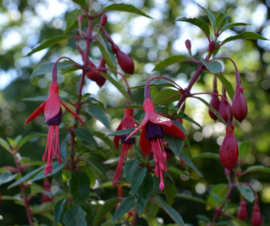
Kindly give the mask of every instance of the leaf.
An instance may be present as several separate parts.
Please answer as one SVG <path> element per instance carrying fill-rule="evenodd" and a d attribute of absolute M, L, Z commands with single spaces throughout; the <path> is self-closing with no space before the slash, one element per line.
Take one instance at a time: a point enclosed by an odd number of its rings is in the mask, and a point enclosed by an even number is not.
<path fill-rule="evenodd" d="M 224 25 L 221 29 L 221 32 L 225 32 L 224 31 L 235 26 L 246 26 L 249 24 L 239 22 L 237 23 L 228 23 Z"/>
<path fill-rule="evenodd" d="M 138 15 L 146 17 L 151 19 L 153 18 L 143 12 L 132 5 L 124 4 L 113 4 L 111 5 L 110 5 L 104 8 L 103 11 L 114 11 L 114 10 L 118 11 L 122 11 L 127 12 L 134 13 Z"/>
<path fill-rule="evenodd" d="M 126 90 L 126 89 L 123 88 L 119 82 L 114 79 L 109 75 L 105 73 L 102 73 L 101 71 L 101 73 L 106 79 L 110 81 L 112 85 L 114 85 L 116 89 L 118 89 L 119 92 L 123 94 L 122 95 L 127 99 L 127 102 L 128 100 L 131 104 L 132 100 L 131 102 L 130 97 Z"/>
<path fill-rule="evenodd" d="M 78 128 L 80 129 L 75 129 L 74 132 L 76 136 L 82 140 L 93 146 L 98 147 L 98 145 L 92 134 L 91 134 L 89 130 L 82 128 Z"/>
<path fill-rule="evenodd" d="M 173 64 L 178 63 L 185 61 L 189 61 L 190 59 L 184 56 L 180 55 L 176 55 L 174 56 L 168 57 L 168 58 L 158 63 L 152 71 L 160 70 L 161 69 L 169 66 Z"/>
<path fill-rule="evenodd" d="M 88 159 L 82 158 L 84 161 L 88 163 L 91 168 L 92 168 L 105 178 L 107 177 L 106 174 L 106 173 L 103 167 L 98 163 L 94 161 Z"/>
<path fill-rule="evenodd" d="M 52 70 L 54 63 L 46 63 L 48 64 L 43 64 L 38 66 L 33 72 L 29 78 L 30 78 L 30 79 L 39 75 L 42 75 L 47 73 L 51 73 L 52 71 Z M 57 70 L 61 70 L 69 67 L 74 66 L 74 63 L 70 61 L 65 61 L 57 63 Z"/>
<path fill-rule="evenodd" d="M 177 195 L 177 190 L 176 186 L 172 183 L 166 182 L 165 180 L 165 192 L 166 198 L 168 205 L 172 206 L 171 205 L 173 204 L 176 193 Z"/>
<path fill-rule="evenodd" d="M 93 226 L 99 226 L 100 224 L 100 222 L 112 208 L 118 204 L 121 199 L 119 198 L 114 198 L 107 200 L 100 208 L 97 213 L 95 217 L 93 222 Z"/>
<path fill-rule="evenodd" d="M 201 153 L 193 157 L 194 158 L 208 158 L 219 159 L 219 154 L 210 152 L 204 152 L 206 153 Z"/>
<path fill-rule="evenodd" d="M 11 149 L 7 141 L 1 138 L 0 139 L 0 145 L 8 151 Z"/>
<path fill-rule="evenodd" d="M 234 215 L 230 215 L 230 217 L 232 220 L 232 222 L 237 223 L 233 225 L 242 226 L 247 226 L 247 224 L 243 221 L 239 219 L 238 218 L 233 216 Z"/>
<path fill-rule="evenodd" d="M 33 138 L 38 137 L 47 137 L 47 134 L 43 133 L 34 133 L 32 134 L 31 134 L 27 136 L 24 137 L 18 144 L 18 148 L 22 147 L 25 143 Z"/>
<path fill-rule="evenodd" d="M 4 171 L 0 176 L 0 186 L 13 180 L 18 174 L 13 174 L 13 175 L 8 171 Z"/>
<path fill-rule="evenodd" d="M 35 177 L 31 179 L 31 182 L 37 181 L 38 180 L 43 179 L 47 177 L 49 177 L 55 174 L 61 170 L 62 169 L 63 169 L 66 164 L 66 162 L 62 162 L 60 165 L 57 161 L 55 162 L 53 162 L 52 165 L 52 172 L 47 174 L 47 175 L 44 174 L 43 169 L 45 169 L 45 165 L 43 166 L 42 167 L 42 171 L 41 171 L 35 176 L 33 176 Z"/>
<path fill-rule="evenodd" d="M 60 220 L 61 217 L 66 203 L 66 199 L 62 200 L 60 200 L 55 204 L 53 212 L 54 216 L 54 222 L 57 224 Z"/>
<path fill-rule="evenodd" d="M 86 222 L 84 213 L 82 208 L 80 207 L 77 209 L 75 209 L 69 210 L 65 213 L 63 221 L 65 226 L 87 226 L 87 222 Z"/>
<path fill-rule="evenodd" d="M 68 13 L 68 15 L 66 19 L 66 28 L 65 33 L 69 31 L 73 28 L 73 26 L 77 21 L 78 16 L 82 14 L 85 14 L 83 10 L 79 9 L 76 9 Z"/>
<path fill-rule="evenodd" d="M 201 8 L 202 8 L 207 15 L 213 27 L 216 28 L 216 18 L 214 14 L 207 9 L 201 6 L 201 5 L 197 5 Z"/>
<path fill-rule="evenodd" d="M 104 126 L 110 130 L 110 127 L 108 119 L 105 112 L 99 107 L 95 105 L 91 105 L 87 104 L 89 105 L 84 105 L 83 107 L 86 112 L 91 116 L 95 118 L 101 122 Z"/>
<path fill-rule="evenodd" d="M 181 21 L 188 22 L 197 26 L 204 32 L 207 37 L 209 37 L 210 33 L 209 27 L 207 23 L 203 20 L 198 18 L 192 18 L 180 17 L 182 18 L 177 18 L 176 21 Z"/>
<path fill-rule="evenodd" d="M 218 184 L 213 187 L 209 196 L 208 195 L 207 203 L 209 203 L 213 205 L 214 207 L 218 207 L 224 200 L 226 196 L 229 189 L 228 185 L 226 184 Z M 206 210 L 208 211 L 212 209 L 210 206 L 206 206 Z M 219 200 L 217 199 L 218 197 L 219 199 Z"/>
<path fill-rule="evenodd" d="M 60 35 L 62 36 L 58 36 L 45 40 L 30 52 L 25 56 L 29 56 L 33 54 L 34 53 L 49 47 L 61 41 L 72 37 L 74 35 Z"/>
<path fill-rule="evenodd" d="M 251 32 L 244 32 L 238 35 L 234 36 L 232 36 L 230 37 L 225 39 L 222 43 L 222 45 L 230 41 L 241 39 L 245 39 L 258 40 L 269 40 L 263 37 L 258 34 Z"/>
<path fill-rule="evenodd" d="M 21 100 L 26 101 L 44 101 L 48 99 L 48 96 L 38 96 L 36 97 L 24 98 Z"/>
<path fill-rule="evenodd" d="M 185 133 L 186 133 L 186 131 L 182 124 L 178 121 L 177 120 L 173 120 L 173 123 L 181 130 Z"/>
<path fill-rule="evenodd" d="M 108 138 L 107 135 L 104 134 L 100 132 L 95 131 L 97 132 L 94 132 L 94 135 L 101 139 L 113 152 L 118 153 L 119 153 L 119 152 L 114 145 L 114 144 L 111 139 Z"/>
<path fill-rule="evenodd" d="M 82 8 L 87 9 L 88 8 L 86 2 L 88 0 L 71 0 L 74 2 L 80 5 Z"/>
<path fill-rule="evenodd" d="M 178 138 L 168 134 L 166 134 L 164 139 L 165 139 L 173 153 L 178 156 L 179 156 L 184 145 L 185 140 L 184 140 L 180 138 Z"/>
<path fill-rule="evenodd" d="M 66 152 L 67 152 L 66 148 L 67 142 L 70 140 L 71 136 L 69 132 L 62 141 L 60 147 L 60 153 L 61 157 L 65 162 L 66 160 Z"/>
<path fill-rule="evenodd" d="M 201 125 L 195 121 L 183 112 L 181 112 L 177 114 L 177 116 L 187 120 L 193 123 L 202 129 Z"/>
<path fill-rule="evenodd" d="M 124 175 L 129 182 L 133 181 L 132 180 L 135 169 L 137 168 L 140 162 L 137 160 L 129 160 L 131 161 L 127 161 L 124 166 Z"/>
<path fill-rule="evenodd" d="M 181 198 L 195 202 L 196 202 L 207 205 L 209 204 L 203 199 L 195 197 L 188 195 L 180 194 L 176 194 L 175 198 L 176 197 Z"/>
<path fill-rule="evenodd" d="M 155 105 L 158 104 L 164 104 L 171 103 L 171 102 L 179 100 L 179 98 L 181 95 L 181 94 L 178 90 L 168 89 L 164 89 L 157 93 L 153 99 L 153 101 Z"/>
<path fill-rule="evenodd" d="M 184 226 L 185 224 L 180 214 L 173 208 L 164 202 L 161 197 L 154 197 L 153 199 L 156 204 L 157 202 L 158 206 L 159 206 L 172 218 L 175 222 L 181 226 Z"/>
<path fill-rule="evenodd" d="M 141 105 L 128 105 L 128 108 L 137 109 L 143 109 L 143 106 Z M 119 106 L 114 108 L 127 108 L 127 105 L 123 105 L 125 106 Z"/>
<path fill-rule="evenodd" d="M 222 69 L 222 64 L 217 61 L 213 61 L 209 62 L 205 61 L 202 57 L 202 61 L 203 63 L 209 71 L 216 74 L 217 73 L 221 73 Z"/>
<path fill-rule="evenodd" d="M 249 141 L 242 141 L 244 142 L 239 142 L 239 146 L 238 144 L 239 150 L 239 157 L 237 158 L 241 159 L 247 156 L 250 150 L 251 146 L 251 142 Z"/>
<path fill-rule="evenodd" d="M 179 157 L 182 158 L 183 161 L 195 171 L 202 177 L 203 177 L 202 175 L 197 168 L 189 158 L 182 152 L 180 152 Z"/>
<path fill-rule="evenodd" d="M 251 166 L 246 169 L 247 172 L 263 172 L 270 173 L 270 168 L 262 166 L 263 165 L 253 165 L 255 166 Z"/>
<path fill-rule="evenodd" d="M 253 190 L 248 186 L 244 184 L 241 184 L 237 183 L 237 187 L 240 192 L 245 198 L 247 200 L 252 203 L 253 202 L 255 198 Z"/>
<path fill-rule="evenodd" d="M 141 217 L 143 213 L 147 203 L 148 199 L 149 199 L 154 187 L 154 182 L 153 177 L 149 174 L 148 173 L 145 177 L 144 181 L 141 187 L 137 192 L 134 197 L 135 197 L 135 203 L 138 215 Z"/>
<path fill-rule="evenodd" d="M 72 199 L 76 206 L 86 201 L 90 192 L 90 181 L 88 176 L 87 175 L 87 174 L 82 171 L 73 171 L 71 175 L 71 178 L 69 182 L 70 194 L 71 192 Z"/>
<path fill-rule="evenodd" d="M 221 30 L 219 29 L 224 26 L 227 22 L 228 20 L 229 22 L 229 17 L 231 17 L 223 13 L 219 13 L 216 19 L 216 26 L 217 30 Z"/>
<path fill-rule="evenodd" d="M 224 86 L 231 99 L 232 101 L 235 93 L 232 85 L 226 78 L 226 77 L 221 74 L 216 74 L 216 75 L 222 83 Z"/>
<path fill-rule="evenodd" d="M 158 87 L 162 86 L 169 87 L 174 87 L 176 86 L 172 83 L 166 80 L 165 82 L 164 80 L 158 81 L 154 81 L 156 80 L 152 81 L 149 83 L 150 87 Z M 135 86 L 129 88 L 131 89 L 140 88 L 144 88 L 147 81 L 146 82 L 142 82 Z M 130 104 L 129 107 L 130 109 Z"/>
<path fill-rule="evenodd" d="M 120 130 L 116 131 L 112 133 L 106 134 L 106 136 L 124 136 L 128 135 L 135 130 L 131 128 L 132 129 Z M 138 135 L 137 132 L 136 135 Z"/>
<path fill-rule="evenodd" d="M 141 185 L 144 180 L 145 177 L 147 173 L 147 168 L 143 167 L 141 167 L 137 169 L 136 168 L 135 172 L 133 171 L 134 174 L 132 178 L 131 185 L 131 192 L 130 190 L 131 195 L 133 195 L 137 192 Z"/>
<path fill-rule="evenodd" d="M 113 220 L 115 220 L 119 218 L 124 214 L 130 210 L 131 210 L 131 209 L 134 205 L 135 204 L 134 201 L 133 197 L 129 196 L 127 197 L 126 197 L 119 207 L 117 209 L 113 217 Z"/>

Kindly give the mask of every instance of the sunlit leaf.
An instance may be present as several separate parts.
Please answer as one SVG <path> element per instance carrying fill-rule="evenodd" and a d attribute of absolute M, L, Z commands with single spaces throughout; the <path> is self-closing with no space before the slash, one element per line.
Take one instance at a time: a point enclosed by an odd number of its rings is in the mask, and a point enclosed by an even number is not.
<path fill-rule="evenodd" d="M 177 56 L 173 56 L 169 57 L 166 59 L 158 63 L 152 71 L 160 70 L 161 69 L 169 66 L 173 64 L 178 63 L 185 61 L 189 61 L 190 59 L 184 56 L 180 55 L 175 55 Z"/>
<path fill-rule="evenodd" d="M 223 44 L 227 43 L 227 42 L 240 39 L 244 39 L 259 40 L 269 40 L 256 33 L 250 32 L 244 32 L 238 35 L 234 36 L 232 36 L 230 37 L 225 39 L 222 43 Z"/>
<path fill-rule="evenodd" d="M 222 64 L 217 61 L 213 61 L 209 62 L 205 61 L 202 57 L 202 61 L 203 63 L 209 71 L 216 74 L 216 73 L 220 73 L 222 70 Z"/>

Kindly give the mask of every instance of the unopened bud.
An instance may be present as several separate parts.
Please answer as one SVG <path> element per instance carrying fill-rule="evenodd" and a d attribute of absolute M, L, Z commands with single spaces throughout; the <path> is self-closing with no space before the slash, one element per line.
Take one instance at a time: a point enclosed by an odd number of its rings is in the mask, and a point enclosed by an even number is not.
<path fill-rule="evenodd" d="M 185 42 L 186 48 L 189 50 L 191 50 L 191 43 L 189 39 L 188 38 Z"/>
<path fill-rule="evenodd" d="M 219 106 L 218 111 L 221 116 L 225 121 L 226 122 L 228 121 L 229 117 L 230 106 L 226 97 L 224 96 L 222 96 Z"/>
<path fill-rule="evenodd" d="M 103 27 L 107 22 L 107 15 L 104 14 L 101 18 L 100 23 Z"/>
<path fill-rule="evenodd" d="M 242 122 L 246 117 L 248 111 L 247 106 L 246 100 L 244 95 L 243 94 L 243 88 L 241 84 L 238 84 L 235 89 L 235 93 L 232 104 L 232 112 L 234 117 L 240 122 Z"/>
<path fill-rule="evenodd" d="M 243 221 L 245 221 L 247 218 L 247 212 L 246 203 L 244 200 L 240 202 L 240 206 L 239 209 L 237 213 L 237 217 Z"/>
<path fill-rule="evenodd" d="M 86 75 L 90 80 L 95 81 L 98 86 L 101 87 L 103 86 L 106 80 L 97 69 L 95 65 L 91 62 L 89 60 L 88 64 L 89 63 L 90 70 L 86 73 Z"/>
<path fill-rule="evenodd" d="M 213 89 L 212 93 L 212 97 L 210 103 L 210 104 L 215 110 L 219 111 L 219 107 L 220 103 L 219 97 L 217 96 L 218 92 L 217 89 Z M 216 115 L 215 115 L 211 109 L 208 110 L 208 111 L 211 118 L 214 120 L 218 119 Z"/>
<path fill-rule="evenodd" d="M 132 74 L 134 73 L 134 63 L 132 59 L 126 54 L 120 50 L 119 50 L 115 52 L 118 64 L 119 64 L 121 68 L 125 73 Z"/>
<path fill-rule="evenodd" d="M 261 226 L 262 220 L 262 219 L 259 206 L 256 204 L 253 209 L 252 217 L 251 220 L 252 226 Z"/>
<path fill-rule="evenodd" d="M 83 15 L 79 15 L 77 19 L 79 24 L 81 25 L 83 21 Z"/>
<path fill-rule="evenodd" d="M 215 41 L 211 41 L 209 44 L 208 49 L 209 47 L 209 52 L 212 53 L 214 51 L 215 47 Z"/>

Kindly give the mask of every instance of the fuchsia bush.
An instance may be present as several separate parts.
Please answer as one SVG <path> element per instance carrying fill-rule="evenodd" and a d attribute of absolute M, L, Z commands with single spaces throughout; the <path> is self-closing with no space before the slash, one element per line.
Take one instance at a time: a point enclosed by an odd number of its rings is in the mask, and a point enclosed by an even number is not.
<path fill-rule="evenodd" d="M 5 166 L 1 178 L 1 185 L 13 181 L 9 188 L 20 186 L 22 198 L 14 199 L 25 207 L 29 225 L 38 225 L 34 215 L 42 214 L 56 224 L 71 225 L 138 225 L 139 218 L 144 218 L 148 225 L 157 225 L 156 216 L 159 210 L 165 211 L 177 225 L 184 226 L 185 219 L 171 206 L 175 197 L 203 203 L 212 211 L 212 218 L 205 217 L 199 220 L 199 225 L 248 225 L 244 222 L 251 222 L 252 226 L 262 226 L 263 218 L 260 212 L 258 195 L 251 185 L 240 180 L 243 175 L 263 168 L 243 168 L 241 163 L 247 148 L 239 144 L 234 134 L 234 118 L 240 122 L 246 118 L 248 110 L 240 75 L 237 66 L 229 56 L 217 56 L 218 50 L 229 42 L 240 39 L 266 39 L 255 33 L 245 32 L 219 41 L 219 36 L 226 30 L 235 26 L 244 26 L 244 23 L 231 23 L 226 14 L 215 15 L 205 8 L 201 7 L 211 23 L 211 33 L 207 22 L 198 18 L 179 18 L 175 21 L 187 22 L 200 28 L 208 40 L 205 44 L 207 52 L 198 60 L 191 53 L 191 38 L 184 43 L 188 56 L 175 55 L 156 63 L 154 70 L 160 70 L 172 64 L 189 62 L 194 64 L 196 71 L 186 87 L 182 87 L 170 78 L 161 76 L 151 77 L 144 83 L 145 93 L 142 107 L 133 102 L 131 87 L 140 89 L 141 85 L 129 84 L 129 77 L 125 73 L 135 76 L 142 72 L 137 70 L 132 59 L 116 45 L 106 29 L 107 20 L 106 11 L 121 11 L 133 13 L 150 18 L 149 16 L 133 6 L 124 4 L 113 4 L 98 12 L 88 11 L 88 7 L 84 1 L 75 0 L 85 13 L 77 15 L 77 20 L 69 20 L 69 28 L 78 22 L 78 28 L 73 35 L 58 36 L 58 40 L 73 39 L 82 59 L 82 63 L 75 62 L 68 56 L 61 57 L 52 64 L 45 65 L 45 71 L 39 67 L 32 74 L 39 75 L 52 71 L 52 81 L 49 87 L 49 96 L 24 123 L 29 123 L 44 112 L 48 130 L 47 142 L 42 160 L 48 162 L 25 174 L 25 170 L 32 164 L 22 164 L 18 156 L 21 146 L 33 137 L 44 136 L 44 134 L 34 134 L 21 138 L 15 139 L 15 146 L 2 139 L 0 144 L 14 157 L 16 167 Z M 226 134 L 219 151 L 220 161 L 225 168 L 226 184 L 215 185 L 206 201 L 199 198 L 177 193 L 177 189 L 170 175 L 172 169 L 170 161 L 173 157 L 182 162 L 172 167 L 188 177 L 188 171 L 195 170 L 200 176 L 204 176 L 193 163 L 190 143 L 184 127 L 185 119 L 196 124 L 196 118 L 192 118 L 184 113 L 187 98 L 194 98 L 203 102 L 209 109 L 209 115 L 214 120 L 218 120 L 226 126 Z M 91 95 L 82 95 L 82 89 L 87 79 L 95 82 L 101 88 L 108 81 L 117 88 L 126 100 L 123 112 L 123 118 L 115 132 L 104 134 L 99 131 L 92 131 L 82 119 L 95 118 L 110 130 L 110 124 L 103 105 Z M 95 138 L 99 138 L 112 150 L 117 152 L 119 157 L 113 180 L 107 180 L 101 163 L 84 156 L 86 148 L 94 151 L 98 146 Z M 57 81 L 57 67 L 67 71 L 79 70 L 81 72 L 79 89 L 77 90 L 76 101 L 64 102 L 59 94 L 61 87 Z M 106 200 L 102 206 L 92 206 L 93 196 L 99 196 L 93 191 L 94 182 L 99 180 L 101 174 L 106 180 L 106 185 L 112 189 L 117 186 L 117 197 Z M 193 93 L 192 88 L 204 72 L 213 73 L 213 92 Z M 151 87 L 164 87 L 175 88 L 177 94 L 167 95 L 165 99 L 166 106 L 156 106 L 151 96 Z M 233 65 L 235 70 L 236 86 L 234 90 L 232 85 L 222 73 L 221 60 L 229 60 Z M 32 198 L 42 192 L 42 202 L 51 207 L 38 213 L 31 206 Z M 59 128 L 62 120 L 66 115 L 66 110 L 74 116 L 73 120 L 63 125 L 66 135 L 64 140 L 59 141 Z M 102 54 L 99 65 L 95 65 L 88 52 L 94 45 L 98 46 Z M 239 191 L 241 203 L 230 212 L 230 198 L 233 190 Z M 55 42 L 53 37 L 35 47 L 28 55 L 52 46 Z M 28 188 L 44 178 L 44 188 L 35 193 L 28 192 Z M 59 183 L 59 190 L 52 195 L 50 185 L 52 177 Z M 133 109 L 144 110 L 141 119 L 136 122 Z M 254 204 L 252 215 L 247 214 L 246 200 Z M 209 103 L 200 97 L 207 94 L 211 99 Z M 218 90 L 217 84 L 222 82 L 222 91 Z M 123 195 L 123 187 L 127 188 L 129 192 Z M 216 158 L 217 154 L 207 153 Z M 114 136 L 113 141 L 107 137 Z M 174 99 L 179 97 L 175 104 Z M 124 81 L 125 86 L 120 82 Z"/>

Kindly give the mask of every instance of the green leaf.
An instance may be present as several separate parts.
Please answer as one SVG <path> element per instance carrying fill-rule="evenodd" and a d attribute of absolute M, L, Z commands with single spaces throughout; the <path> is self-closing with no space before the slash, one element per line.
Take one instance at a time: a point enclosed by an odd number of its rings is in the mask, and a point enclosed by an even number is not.
<path fill-rule="evenodd" d="M 211 12 L 207 9 L 201 6 L 201 5 L 197 5 L 201 8 L 202 8 L 207 15 L 213 27 L 216 28 L 216 16 Z"/>
<path fill-rule="evenodd" d="M 137 160 L 129 160 L 131 161 L 127 161 L 124 166 L 124 175 L 130 183 L 132 181 L 135 169 L 137 168 L 140 162 Z"/>
<path fill-rule="evenodd" d="M 182 152 L 180 152 L 179 157 L 181 157 L 183 161 L 195 171 L 202 177 L 204 177 L 202 175 L 197 168 L 187 156 Z"/>
<path fill-rule="evenodd" d="M 93 146 L 98 147 L 98 145 L 92 134 L 91 134 L 89 130 L 82 128 L 78 128 L 80 129 L 75 129 L 74 132 L 76 136 L 82 140 Z"/>
<path fill-rule="evenodd" d="M 237 158 L 241 159 L 247 156 L 250 150 L 251 146 L 251 142 L 249 141 L 242 141 L 244 142 L 239 142 L 239 146 L 238 144 L 239 150 L 239 157 Z"/>
<path fill-rule="evenodd" d="M 95 118 L 101 122 L 104 126 L 110 130 L 110 127 L 108 119 L 105 112 L 99 107 L 95 105 L 84 105 L 83 107 L 86 112 L 91 116 Z"/>
<path fill-rule="evenodd" d="M 221 74 L 216 74 L 216 75 L 222 83 L 224 86 L 231 99 L 232 101 L 235 93 L 232 85 L 226 78 L 226 77 Z"/>
<path fill-rule="evenodd" d="M 130 210 L 131 210 L 135 203 L 134 204 L 134 200 L 133 197 L 129 196 L 124 199 L 124 200 L 118 208 L 115 213 L 113 217 L 113 220 L 115 220 L 119 218 L 124 214 Z"/>
<path fill-rule="evenodd" d="M 182 18 L 177 18 L 176 21 L 182 21 L 190 23 L 197 26 L 204 32 L 207 37 L 209 37 L 210 33 L 209 27 L 207 23 L 203 20 L 198 18 L 192 18 L 180 17 Z"/>
<path fill-rule="evenodd" d="M 66 152 L 67 152 L 66 148 L 67 142 L 70 140 L 71 136 L 69 132 L 62 141 L 60 147 L 60 153 L 61 157 L 65 162 L 66 160 Z"/>
<path fill-rule="evenodd" d="M 128 135 L 135 130 L 131 128 L 132 129 L 120 130 L 116 131 L 112 133 L 106 134 L 106 136 L 124 136 Z M 138 133 L 135 134 L 138 135 Z"/>
<path fill-rule="evenodd" d="M 80 207 L 77 209 L 73 209 L 69 210 L 65 213 L 63 221 L 65 226 L 87 226 L 87 222 L 86 222 L 84 213 L 82 208 Z"/>
<path fill-rule="evenodd" d="M 233 225 L 242 226 L 247 226 L 247 224 L 243 221 L 239 219 L 238 218 L 233 216 L 234 215 L 230 215 L 230 217 L 232 220 L 232 222 L 237 223 Z"/>
<path fill-rule="evenodd" d="M 225 14 L 226 13 L 221 12 L 223 13 L 219 13 L 216 19 L 216 26 L 217 30 L 221 30 L 219 29 L 225 25 L 225 24 L 229 22 L 230 16 Z"/>
<path fill-rule="evenodd" d="M 249 24 L 239 22 L 237 23 L 228 23 L 224 25 L 221 29 L 221 32 L 225 32 L 224 31 L 235 26 L 246 26 Z"/>
<path fill-rule="evenodd" d="M 11 150 L 10 146 L 7 141 L 1 138 L 0 139 L 0 145 L 8 151 Z"/>
<path fill-rule="evenodd" d="M 133 195 L 137 192 L 141 185 L 144 180 L 145 177 L 147 173 L 147 168 L 143 167 L 141 167 L 137 169 L 136 168 L 135 172 L 133 171 L 134 174 L 132 178 L 131 185 L 131 195 Z"/>
<path fill-rule="evenodd" d="M 78 16 L 83 14 L 83 15 L 85 14 L 83 10 L 79 9 L 76 9 L 68 13 L 68 15 L 66 19 L 66 28 L 65 33 L 66 33 L 72 29 L 74 24 L 77 23 L 78 19 L 77 21 Z"/>
<path fill-rule="evenodd" d="M 18 143 L 18 147 L 20 148 L 28 141 L 33 138 L 38 137 L 47 137 L 47 134 L 43 133 L 34 133 L 32 134 L 31 134 L 27 136 L 26 136 Z"/>
<path fill-rule="evenodd" d="M 270 173 L 270 168 L 268 167 L 267 167 L 260 165 L 253 165 L 255 166 L 251 166 L 246 169 L 247 172 L 263 172 Z"/>
<path fill-rule="evenodd" d="M 220 206 L 221 203 L 223 203 L 229 189 L 228 185 L 226 184 L 218 184 L 213 187 L 209 196 L 208 195 L 207 203 L 209 203 L 216 207 Z M 212 209 L 211 207 L 207 205 L 206 208 L 207 212 L 208 211 Z"/>
<path fill-rule="evenodd" d="M 114 65 L 116 64 L 115 55 L 109 52 L 109 51 L 105 43 L 106 41 L 99 37 L 97 37 L 97 39 L 96 43 L 100 50 L 105 61 L 109 68 L 116 70 L 117 70 L 117 67 Z"/>
<path fill-rule="evenodd" d="M 143 109 L 143 106 L 141 105 L 128 105 L 128 108 L 137 109 Z M 124 106 L 114 107 L 117 108 L 127 108 L 127 105 L 122 105 Z"/>
<path fill-rule="evenodd" d="M 184 226 L 185 224 L 180 214 L 173 208 L 164 202 L 161 197 L 154 197 L 153 199 L 155 203 L 163 209 L 175 222 L 181 226 Z"/>
<path fill-rule="evenodd" d="M 29 56 L 33 54 L 34 53 L 49 47 L 61 41 L 72 37 L 74 35 L 61 35 L 63 36 L 58 36 L 45 40 L 30 52 L 25 56 Z"/>
<path fill-rule="evenodd" d="M 106 135 L 101 132 L 96 132 L 98 131 L 94 132 L 94 135 L 101 139 L 113 152 L 118 153 L 120 152 L 116 149 L 116 148 L 112 140 L 107 137 L 107 135 Z"/>
<path fill-rule="evenodd" d="M 241 39 L 245 39 L 258 40 L 269 40 L 263 37 L 258 34 L 251 32 L 244 32 L 238 35 L 234 36 L 232 36 L 230 37 L 225 39 L 222 43 L 222 45 L 230 41 Z"/>
<path fill-rule="evenodd" d="M 185 133 L 186 133 L 186 131 L 182 124 L 176 120 L 173 120 L 173 123 L 181 130 Z"/>
<path fill-rule="evenodd" d="M 169 87 L 174 87 L 176 86 L 172 83 L 166 80 L 165 81 L 163 80 L 159 81 L 153 80 L 155 81 L 152 81 L 149 83 L 150 87 L 158 87 L 162 86 Z M 147 81 L 146 82 L 142 82 L 135 86 L 129 88 L 131 89 L 140 88 L 144 88 Z M 130 104 L 129 107 L 130 109 Z"/>
<path fill-rule="evenodd" d="M 80 5 L 82 8 L 87 9 L 88 7 L 86 3 L 87 0 L 71 0 L 74 2 Z"/>
<path fill-rule="evenodd" d="M 44 101 L 48 99 L 48 96 L 38 96 L 36 97 L 24 98 L 21 100 L 26 101 Z"/>
<path fill-rule="evenodd" d="M 42 75 L 47 73 L 51 73 L 52 71 L 52 70 L 54 63 L 46 63 L 48 64 L 43 64 L 38 66 L 33 72 L 29 78 L 30 78 L 30 79 L 39 75 Z M 65 61 L 57 63 L 57 70 L 61 70 L 69 67 L 74 66 L 74 63 L 70 61 Z"/>
<path fill-rule="evenodd" d="M 101 73 L 105 78 L 111 82 L 111 84 L 115 86 L 115 89 L 116 87 L 121 94 L 122 92 L 122 94 L 127 100 L 128 101 L 131 103 L 132 101 L 131 102 L 130 97 L 125 88 L 123 88 L 119 82 L 112 78 L 113 77 L 105 73 L 103 73 L 101 71 Z"/>
<path fill-rule="evenodd" d="M 118 204 L 121 199 L 119 198 L 113 198 L 108 200 L 100 207 L 100 209 L 98 211 L 96 216 L 95 217 L 93 222 L 93 226 L 99 226 L 100 224 L 100 222 L 112 208 Z"/>
<path fill-rule="evenodd" d="M 166 134 L 164 139 L 165 139 L 173 153 L 178 156 L 179 156 L 184 145 L 185 140 L 184 140 L 180 138 L 178 138 L 168 134 Z"/>
<path fill-rule="evenodd" d="M 171 205 L 173 204 L 175 196 L 177 192 L 177 190 L 176 186 L 172 183 L 166 182 L 165 180 L 165 192 L 166 198 L 168 205 L 172 206 Z"/>
<path fill-rule="evenodd" d="M 82 171 L 73 171 L 69 183 L 70 191 L 72 198 L 72 199 L 75 204 L 76 205 L 80 204 L 86 201 L 90 192 L 90 182 L 89 178 L 86 173 L 85 173 Z"/>
<path fill-rule="evenodd" d="M 122 11 L 127 12 L 134 13 L 138 15 L 146 17 L 151 19 L 153 18 L 143 12 L 132 5 L 126 4 L 113 4 L 111 5 L 110 5 L 104 8 L 103 11 Z"/>
<path fill-rule="evenodd" d="M 244 184 L 241 184 L 237 183 L 237 187 L 240 192 L 245 198 L 247 200 L 252 203 L 253 202 L 255 198 L 253 190 L 248 186 Z"/>
<path fill-rule="evenodd" d="M 181 95 L 181 94 L 178 90 L 168 89 L 164 89 L 157 93 L 153 99 L 153 101 L 155 105 L 158 104 L 164 104 L 171 103 L 171 102 L 179 100 L 179 98 Z"/>
<path fill-rule="evenodd" d="M 152 71 L 160 70 L 161 69 L 169 66 L 173 64 L 178 63 L 185 61 L 189 61 L 190 59 L 184 56 L 180 55 L 176 55 L 174 56 L 168 57 L 168 58 L 158 63 Z"/>
<path fill-rule="evenodd" d="M 147 203 L 148 199 L 149 199 L 154 187 L 154 182 L 153 177 L 149 174 L 148 173 L 145 177 L 144 181 L 141 187 L 137 192 L 134 197 L 135 197 L 135 203 L 138 215 L 141 217 L 143 213 Z"/>
<path fill-rule="evenodd" d="M 217 61 L 213 61 L 209 62 L 205 61 L 202 57 L 202 61 L 203 63 L 209 71 L 216 74 L 216 73 L 220 73 L 222 70 L 222 64 Z"/>
<path fill-rule="evenodd" d="M 8 171 L 4 171 L 0 176 L 0 186 L 13 180 L 17 175 L 18 174 L 13 174 L 13 175 Z"/>
<path fill-rule="evenodd" d="M 178 117 L 185 119 L 193 123 L 202 129 L 201 125 L 195 121 L 183 112 L 179 112 L 181 113 L 177 114 Z"/>
<path fill-rule="evenodd" d="M 201 153 L 193 157 L 194 158 L 208 158 L 219 159 L 219 154 L 210 152 L 204 152 L 206 153 Z"/>
<path fill-rule="evenodd" d="M 54 222 L 57 224 L 60 220 L 61 217 L 66 203 L 66 199 L 62 200 L 60 200 L 55 204 L 53 212 L 54 216 Z"/>
<path fill-rule="evenodd" d="M 88 159 L 82 158 L 85 162 L 87 162 L 92 169 L 97 172 L 99 172 L 97 173 L 105 178 L 106 178 L 106 173 L 103 167 L 98 163 L 94 161 Z"/>

